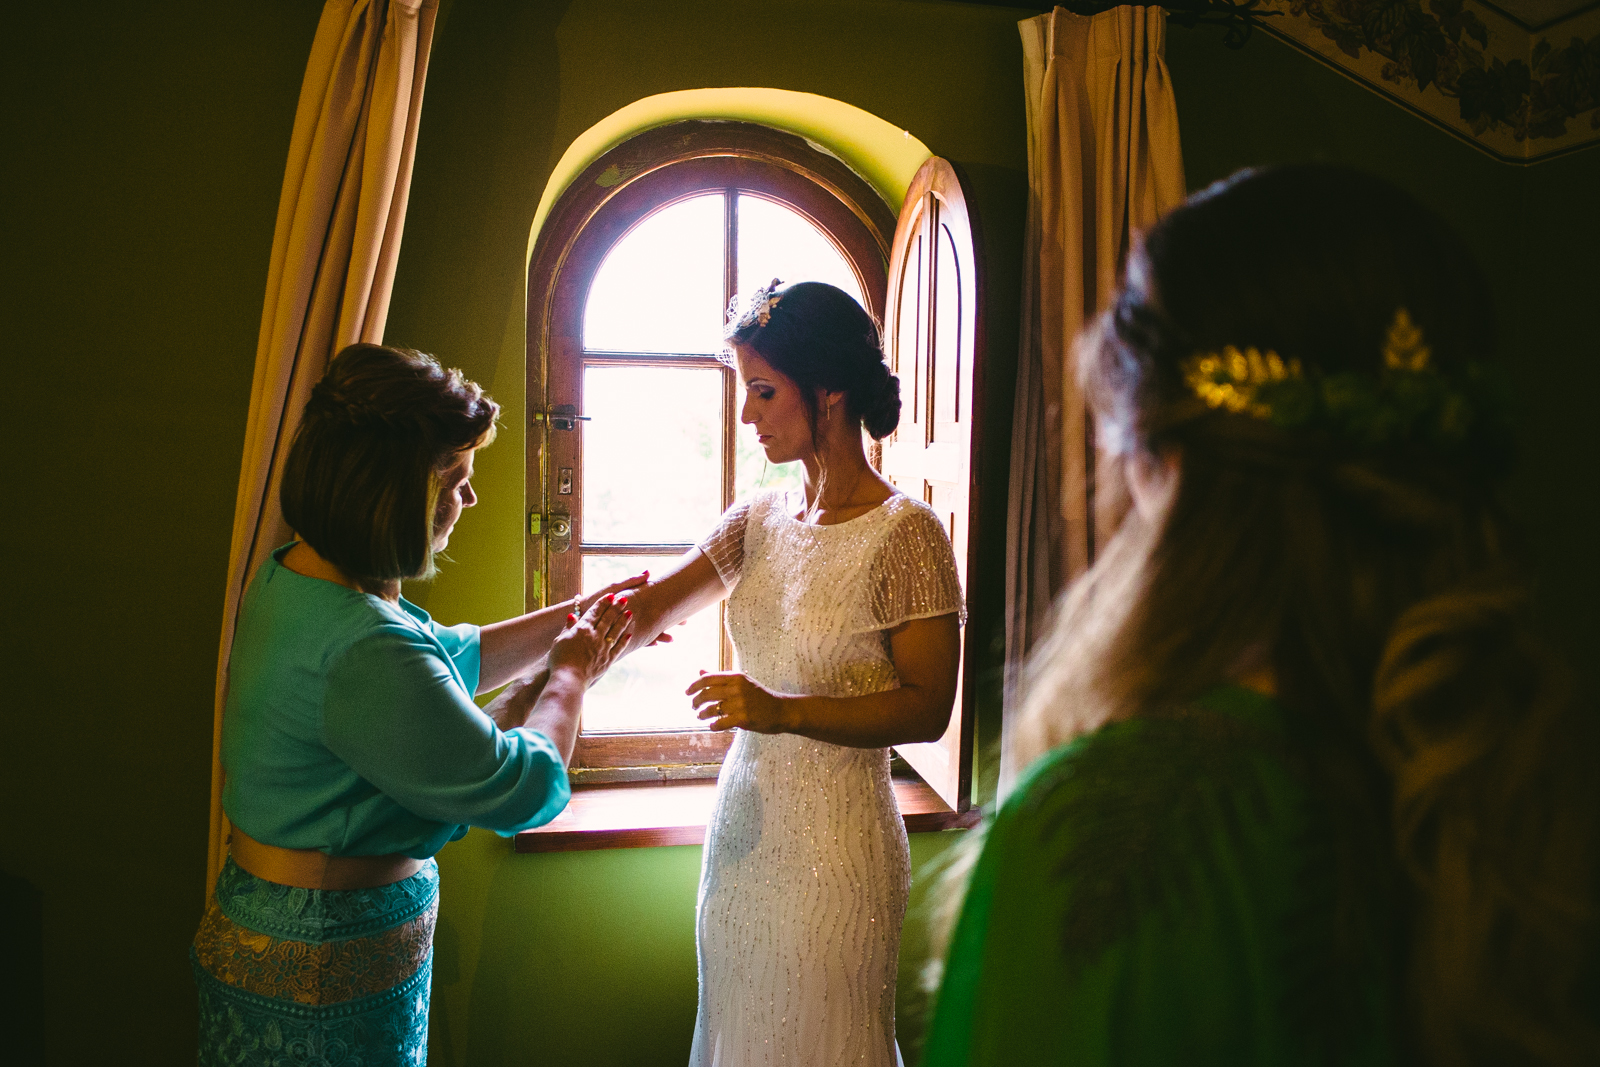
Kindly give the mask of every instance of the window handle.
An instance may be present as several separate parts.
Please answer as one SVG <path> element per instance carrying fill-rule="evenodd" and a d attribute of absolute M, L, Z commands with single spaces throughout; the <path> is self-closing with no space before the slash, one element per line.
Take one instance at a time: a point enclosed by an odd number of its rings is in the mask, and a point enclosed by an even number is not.
<path fill-rule="evenodd" d="M 533 412 L 533 418 L 535 422 L 542 421 L 547 419 L 553 429 L 569 431 L 574 430 L 578 421 L 591 421 L 590 416 L 578 415 L 576 405 L 570 404 L 561 404 L 555 406 L 547 412 Z"/>
<path fill-rule="evenodd" d="M 529 515 L 528 526 L 530 538 L 546 537 L 548 550 L 553 553 L 563 553 L 570 550 L 572 541 L 572 522 L 570 514 L 556 511 L 546 514 L 533 510 Z"/>

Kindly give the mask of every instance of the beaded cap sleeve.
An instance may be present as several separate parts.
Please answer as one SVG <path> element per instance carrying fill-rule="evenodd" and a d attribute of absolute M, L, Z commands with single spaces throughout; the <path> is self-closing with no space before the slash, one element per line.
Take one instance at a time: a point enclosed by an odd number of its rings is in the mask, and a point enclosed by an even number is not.
<path fill-rule="evenodd" d="M 894 497 L 888 505 L 892 526 L 873 555 L 869 566 L 863 614 L 854 622 L 855 633 L 889 629 L 909 621 L 957 613 L 962 624 L 966 621 L 965 605 L 952 545 L 943 525 L 930 507 L 909 497 Z"/>
<path fill-rule="evenodd" d="M 743 564 L 745 536 L 751 501 L 743 500 L 734 504 L 724 513 L 715 529 L 697 546 L 712 564 L 727 589 L 731 592 L 738 583 Z"/>

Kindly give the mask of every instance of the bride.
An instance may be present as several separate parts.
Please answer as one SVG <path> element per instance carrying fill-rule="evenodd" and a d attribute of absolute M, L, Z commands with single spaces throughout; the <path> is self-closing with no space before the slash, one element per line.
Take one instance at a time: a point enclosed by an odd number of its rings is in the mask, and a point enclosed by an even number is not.
<path fill-rule="evenodd" d="M 951 545 L 933 510 L 886 482 L 865 460 L 861 430 L 881 439 L 899 423 L 899 383 L 884 363 L 877 326 L 842 290 L 817 282 L 774 284 L 757 291 L 727 334 L 744 394 L 741 421 L 752 426 L 770 463 L 802 462 L 803 494 L 765 493 L 733 505 L 703 544 L 634 596 L 635 646 L 724 597 L 740 671 L 703 674 L 687 688 L 697 714 L 715 730 L 738 730 L 723 766 L 705 843 L 696 922 L 700 996 L 691 1067 L 753 1067 L 760 1064 L 895 1065 L 894 1008 L 899 941 L 910 878 L 907 840 L 889 780 L 889 745 L 939 739 L 947 725 L 955 697 L 962 598 Z"/>

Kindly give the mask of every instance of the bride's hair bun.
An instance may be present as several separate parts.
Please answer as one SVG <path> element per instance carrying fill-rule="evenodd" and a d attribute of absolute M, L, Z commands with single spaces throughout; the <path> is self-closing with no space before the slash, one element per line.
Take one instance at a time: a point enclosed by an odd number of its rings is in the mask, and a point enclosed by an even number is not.
<path fill-rule="evenodd" d="M 858 420 L 874 439 L 882 439 L 897 428 L 901 408 L 899 382 L 885 363 L 879 324 L 855 299 L 837 287 L 821 282 L 800 282 L 766 289 L 760 315 L 748 314 L 729 333 L 729 343 L 747 345 L 800 388 L 814 427 L 817 419 L 816 390 L 847 393 L 847 415 Z"/>
<path fill-rule="evenodd" d="M 870 366 L 859 389 L 851 391 L 852 403 L 858 408 L 864 429 L 876 440 L 887 436 L 897 428 L 901 411 L 900 380 L 880 358 Z"/>

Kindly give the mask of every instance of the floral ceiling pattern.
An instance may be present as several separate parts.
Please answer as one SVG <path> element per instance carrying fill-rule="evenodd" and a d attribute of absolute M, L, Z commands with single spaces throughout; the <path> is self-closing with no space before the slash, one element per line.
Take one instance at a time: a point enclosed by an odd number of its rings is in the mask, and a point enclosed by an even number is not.
<path fill-rule="evenodd" d="M 1473 0 L 1261 0 L 1256 11 L 1278 13 L 1259 22 L 1266 31 L 1346 72 L 1378 92 L 1493 155 L 1509 162 L 1528 163 L 1600 143 L 1600 6 L 1534 31 L 1493 7 Z"/>

